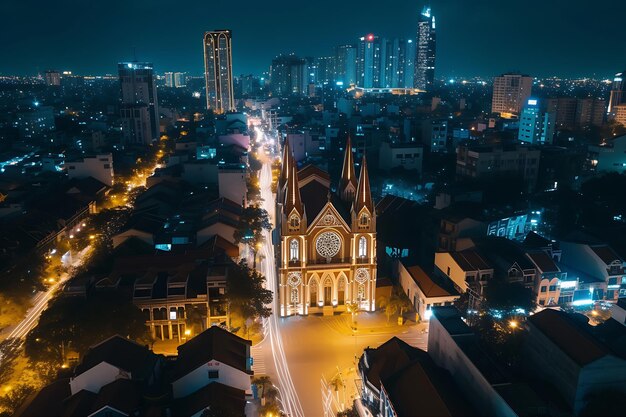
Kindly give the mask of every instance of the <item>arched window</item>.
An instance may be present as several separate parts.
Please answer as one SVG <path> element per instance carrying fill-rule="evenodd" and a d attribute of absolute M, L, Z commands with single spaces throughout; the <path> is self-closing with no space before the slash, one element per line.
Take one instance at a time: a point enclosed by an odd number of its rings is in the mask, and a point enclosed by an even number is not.
<path fill-rule="evenodd" d="M 298 228 L 301 226 L 299 225 L 300 221 L 299 217 L 295 215 L 294 215 L 290 217 L 290 219 L 289 223 L 291 228 Z"/>
<path fill-rule="evenodd" d="M 297 239 L 292 239 L 290 242 L 290 260 L 293 261 L 298 261 L 299 259 L 299 243 Z"/>
<path fill-rule="evenodd" d="M 299 300 L 299 293 L 298 288 L 292 287 L 290 293 L 290 300 L 293 305 L 298 304 Z"/>
<path fill-rule="evenodd" d="M 363 213 L 360 218 L 360 225 L 363 226 L 367 226 L 369 222 L 369 218 L 367 214 Z"/>
<path fill-rule="evenodd" d="M 359 257 L 363 258 L 367 257 L 367 241 L 366 237 L 362 236 L 359 238 L 358 253 Z"/>

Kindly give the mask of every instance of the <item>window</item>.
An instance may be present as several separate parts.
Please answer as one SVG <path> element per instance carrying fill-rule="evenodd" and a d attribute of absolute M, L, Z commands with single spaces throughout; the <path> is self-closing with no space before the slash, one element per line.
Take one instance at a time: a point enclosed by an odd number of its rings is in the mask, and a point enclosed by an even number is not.
<path fill-rule="evenodd" d="M 363 226 L 367 226 L 369 223 L 369 218 L 366 213 L 362 214 L 359 220 L 360 225 Z"/>
<path fill-rule="evenodd" d="M 613 277 L 608 279 L 608 285 L 616 285 L 617 283 L 617 277 Z"/>
<path fill-rule="evenodd" d="M 450 267 L 447 267 L 447 276 L 451 276 L 450 275 L 451 270 Z"/>
<path fill-rule="evenodd" d="M 357 288 L 357 298 L 359 301 L 365 299 L 365 285 L 361 284 L 359 284 Z"/>
<path fill-rule="evenodd" d="M 540 292 L 541 291 L 543 293 L 545 293 L 547 289 L 547 286 L 541 286 Z"/>
<path fill-rule="evenodd" d="M 363 236 L 359 238 L 359 257 L 363 258 L 367 257 L 367 241 L 366 237 Z"/>
<path fill-rule="evenodd" d="M 549 287 L 549 291 L 552 292 L 557 291 L 557 285 L 550 285 Z"/>
<path fill-rule="evenodd" d="M 292 304 L 297 304 L 299 301 L 299 295 L 298 288 L 292 287 L 290 293 L 290 299 Z"/>
<path fill-rule="evenodd" d="M 292 239 L 290 242 L 290 260 L 293 261 L 298 261 L 299 259 L 299 243 L 297 239 Z"/>
<path fill-rule="evenodd" d="M 208 378 L 211 379 L 218 379 L 219 377 L 219 371 L 217 370 L 209 370 L 208 373 Z"/>
<path fill-rule="evenodd" d="M 299 223 L 300 221 L 299 217 L 294 215 L 290 219 L 289 224 L 291 228 L 298 228 L 300 227 Z"/>

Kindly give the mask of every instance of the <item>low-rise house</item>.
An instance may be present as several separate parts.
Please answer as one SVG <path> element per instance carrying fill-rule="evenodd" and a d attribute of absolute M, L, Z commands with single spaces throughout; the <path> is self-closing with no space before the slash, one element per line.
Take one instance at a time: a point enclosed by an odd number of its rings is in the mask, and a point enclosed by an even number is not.
<path fill-rule="evenodd" d="M 178 399 L 190 395 L 211 383 L 218 382 L 251 394 L 252 359 L 250 355 L 251 342 L 241 338 L 217 326 L 213 326 L 178 348 L 178 356 L 172 372 L 172 386 L 173 398 Z"/>
<path fill-rule="evenodd" d="M 593 333 L 593 329 L 580 318 L 568 313 L 551 309 L 546 309 L 538 313 L 530 316 L 527 322 L 528 328 L 528 335 L 526 339 L 524 356 L 528 365 L 523 368 L 533 376 L 549 382 L 559 393 L 574 413 L 578 414 L 587 404 L 590 395 L 608 391 L 626 393 L 626 351 L 623 346 L 623 341 L 626 336 L 626 328 L 617 325 L 619 334 L 613 335 L 613 339 L 622 340 L 616 344 L 603 341 Z"/>
<path fill-rule="evenodd" d="M 435 306 L 452 305 L 459 297 L 459 293 L 455 291 L 450 280 L 442 276 L 430 276 L 418 265 L 406 267 L 402 261 L 398 261 L 398 273 L 399 283 L 413 305 L 421 320 L 429 320 L 431 313 L 431 308 Z"/>
<path fill-rule="evenodd" d="M 448 277 L 453 283 L 455 287 L 459 292 L 463 293 L 471 289 L 482 296 L 484 287 L 489 280 L 493 277 L 494 269 L 475 248 L 472 248 L 457 252 L 441 252 L 435 253 L 435 263 L 436 271 Z"/>
<path fill-rule="evenodd" d="M 602 283 L 601 292 L 598 298 L 614 302 L 618 299 L 620 295 L 626 295 L 626 262 L 609 246 L 605 244 L 596 244 L 574 241 L 561 241 L 560 246 L 562 250 L 562 263 L 583 273 L 589 275 Z"/>

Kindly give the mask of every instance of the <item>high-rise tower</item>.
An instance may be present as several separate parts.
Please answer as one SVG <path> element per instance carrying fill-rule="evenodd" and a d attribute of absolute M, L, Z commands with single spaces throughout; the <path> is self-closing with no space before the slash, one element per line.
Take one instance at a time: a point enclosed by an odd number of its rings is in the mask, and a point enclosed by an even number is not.
<path fill-rule="evenodd" d="M 414 87 L 426 90 L 432 87 L 434 81 L 436 46 L 435 16 L 431 12 L 430 6 L 425 6 L 420 14 L 418 24 L 415 66 Z"/>
<path fill-rule="evenodd" d="M 206 86 L 207 109 L 211 109 L 216 113 L 222 113 L 235 110 L 232 69 L 232 34 L 230 30 L 215 30 L 204 33 L 204 41 L 205 78 Z"/>
<path fill-rule="evenodd" d="M 159 138 L 159 116 L 156 86 L 154 80 L 152 64 L 143 62 L 124 62 L 118 64 L 118 70 L 121 94 L 120 114 L 122 123 L 122 133 L 127 144 L 147 144 Z"/>

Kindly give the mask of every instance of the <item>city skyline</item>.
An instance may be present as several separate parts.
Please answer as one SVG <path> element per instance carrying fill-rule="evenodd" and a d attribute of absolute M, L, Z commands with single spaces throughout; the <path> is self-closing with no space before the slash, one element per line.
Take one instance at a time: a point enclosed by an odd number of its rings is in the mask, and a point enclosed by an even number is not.
<path fill-rule="evenodd" d="M 426 2 L 397 1 L 384 7 L 374 2 L 359 3 L 359 7 L 349 4 L 311 4 L 288 21 L 275 17 L 270 9 L 265 10 L 243 3 L 235 20 L 225 3 L 216 3 L 216 19 L 204 19 L 209 6 L 189 1 L 178 19 L 184 19 L 184 24 L 168 27 L 157 22 L 170 17 L 163 1 L 150 2 L 151 8 L 146 11 L 145 4 L 139 1 L 123 5 L 133 18 L 118 14 L 114 4 L 86 6 L 60 2 L 51 11 L 47 6 L 34 8 L 26 2 L 9 5 L 8 13 L 17 16 L 30 16 L 29 25 L 15 18 L 1 29 L 5 38 L 14 40 L 0 46 L 1 55 L 16 57 L 0 66 L 1 75 L 35 75 L 49 69 L 67 70 L 83 74 L 113 74 L 118 62 L 132 58 L 135 52 L 138 59 L 153 62 L 157 73 L 180 71 L 201 75 L 203 65 L 199 35 L 215 27 L 230 27 L 233 32 L 233 73 L 237 75 L 267 71 L 272 58 L 279 54 L 293 52 L 299 56 L 324 56 L 332 54 L 335 47 L 341 44 L 357 42 L 364 32 L 386 38 L 413 38 L 416 32 L 416 19 Z M 609 44 L 618 38 L 618 16 L 626 12 L 626 5 L 604 0 L 596 2 L 592 10 L 581 0 L 569 2 L 567 10 L 552 3 L 546 5 L 537 0 L 529 0 L 522 9 L 488 0 L 466 4 L 451 0 L 429 2 L 437 19 L 438 38 L 436 79 L 463 76 L 490 77 L 502 72 L 517 70 L 541 77 L 549 76 L 576 77 L 586 76 L 609 77 L 623 67 L 625 47 L 618 44 L 612 45 L 612 54 L 606 54 L 597 46 Z M 274 2 L 273 10 L 289 11 L 290 5 L 285 2 Z M 31 53 L 43 35 L 49 45 Z M 116 32 L 109 31 L 107 15 L 116 20 Z M 257 47 L 260 34 L 266 38 L 265 47 Z M 90 21 L 92 12 L 101 17 L 96 23 Z M 516 22 L 527 23 L 512 25 L 510 18 L 514 12 Z M 575 30 L 576 25 L 585 25 L 586 30 Z M 144 24 L 146 19 L 157 23 L 152 26 Z M 560 54 L 552 53 L 558 47 Z"/>

